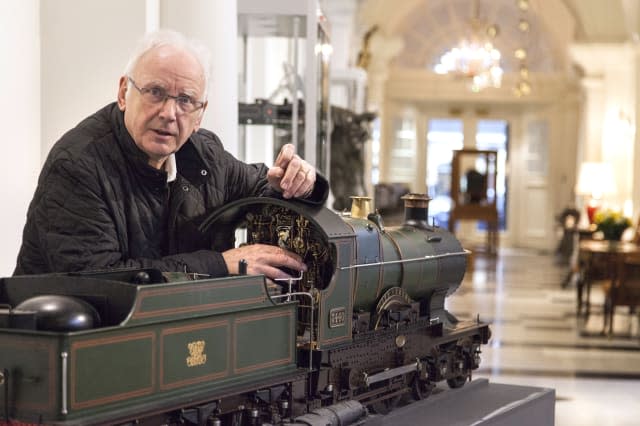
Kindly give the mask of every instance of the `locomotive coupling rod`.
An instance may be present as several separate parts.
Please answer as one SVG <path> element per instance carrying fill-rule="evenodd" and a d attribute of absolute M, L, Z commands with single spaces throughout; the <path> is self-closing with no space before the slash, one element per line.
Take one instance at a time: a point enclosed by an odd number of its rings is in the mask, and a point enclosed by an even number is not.
<path fill-rule="evenodd" d="M 385 380 L 408 373 L 413 372 L 418 372 L 420 369 L 420 364 L 417 360 L 416 362 L 399 367 L 391 369 L 369 376 L 365 376 L 365 382 L 367 386 L 370 386 L 371 384 Z"/>
<path fill-rule="evenodd" d="M 338 269 L 344 270 L 349 269 L 353 269 L 365 267 L 378 266 L 401 263 L 406 263 L 419 261 L 432 260 L 449 257 L 466 256 L 470 255 L 471 251 L 464 249 L 460 252 L 455 252 L 445 253 L 434 255 L 429 255 L 421 257 L 415 258 L 395 260 L 353 265 L 341 267 Z"/>

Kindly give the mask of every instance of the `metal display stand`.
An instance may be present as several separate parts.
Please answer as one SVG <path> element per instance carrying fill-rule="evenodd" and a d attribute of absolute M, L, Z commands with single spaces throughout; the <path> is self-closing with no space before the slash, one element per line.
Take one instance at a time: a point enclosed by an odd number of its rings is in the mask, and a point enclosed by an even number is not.
<path fill-rule="evenodd" d="M 328 24 L 318 8 L 317 0 L 238 0 L 238 28 L 243 54 L 243 65 L 241 69 L 240 94 L 240 155 L 241 159 L 246 148 L 243 144 L 243 126 L 260 124 L 280 127 L 280 134 L 287 128 L 287 139 L 296 146 L 297 152 L 320 171 L 326 174 L 328 170 L 329 149 L 328 142 L 329 114 L 329 54 Z M 267 89 L 257 98 L 248 99 L 244 92 L 246 88 L 252 85 L 251 73 L 265 73 L 264 69 L 250 69 L 251 58 L 247 57 L 248 47 L 253 40 L 268 38 L 289 40 L 286 58 L 274 59 L 265 65 L 274 71 L 284 67 L 282 80 L 278 86 Z"/>
<path fill-rule="evenodd" d="M 415 425 L 443 425 L 452 426 L 456 425 L 511 426 L 553 426 L 555 414 L 555 389 L 491 383 L 486 379 L 476 379 L 460 388 L 446 390 L 432 395 L 421 401 L 396 409 L 387 415 L 373 418 L 365 422 L 365 426 Z"/>

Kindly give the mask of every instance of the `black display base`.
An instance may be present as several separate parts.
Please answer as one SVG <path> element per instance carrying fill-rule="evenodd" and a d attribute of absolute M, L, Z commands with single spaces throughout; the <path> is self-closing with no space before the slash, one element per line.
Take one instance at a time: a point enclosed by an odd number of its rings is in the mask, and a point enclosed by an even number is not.
<path fill-rule="evenodd" d="M 363 423 L 367 426 L 398 425 L 430 425 L 451 426 L 474 425 L 509 426 L 513 425 L 524 426 L 553 426 L 555 411 L 555 390 L 550 388 L 542 388 L 514 385 L 490 383 L 487 379 L 476 379 L 460 388 L 447 390 L 434 394 L 423 400 L 396 409 L 387 415 L 372 418 Z"/>

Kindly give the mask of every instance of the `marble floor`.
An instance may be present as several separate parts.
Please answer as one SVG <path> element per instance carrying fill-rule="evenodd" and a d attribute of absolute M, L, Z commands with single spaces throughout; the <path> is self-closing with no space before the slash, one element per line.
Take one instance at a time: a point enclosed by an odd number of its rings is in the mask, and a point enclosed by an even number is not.
<path fill-rule="evenodd" d="M 618 308 L 613 335 L 609 337 L 601 334 L 603 324 L 602 309 L 602 292 L 598 286 L 594 287 L 592 295 L 592 312 L 587 321 L 576 317 L 576 289 L 573 283 L 563 289 L 561 284 L 567 273 L 569 267 L 557 263 L 552 255 L 524 250 L 503 248 L 495 258 L 476 254 L 460 288 L 446 300 L 448 309 L 459 318 L 479 318 L 492 324 L 492 339 L 483 351 L 481 366 L 473 378 L 484 377 L 491 382 L 548 388 L 554 388 L 556 393 L 555 416 L 557 426 L 623 426 L 640 425 L 640 315 L 630 316 L 625 308 Z"/>

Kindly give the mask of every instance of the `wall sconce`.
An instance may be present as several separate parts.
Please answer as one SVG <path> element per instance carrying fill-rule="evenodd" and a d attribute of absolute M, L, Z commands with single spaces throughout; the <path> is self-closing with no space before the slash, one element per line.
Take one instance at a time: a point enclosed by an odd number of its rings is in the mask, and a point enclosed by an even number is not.
<path fill-rule="evenodd" d="M 604 195 L 616 193 L 617 189 L 612 166 L 608 163 L 594 162 L 583 162 L 580 167 L 578 180 L 576 188 L 576 194 L 588 197 L 586 207 L 589 223 L 593 223 L 595 213 L 602 204 L 602 199 Z"/>

